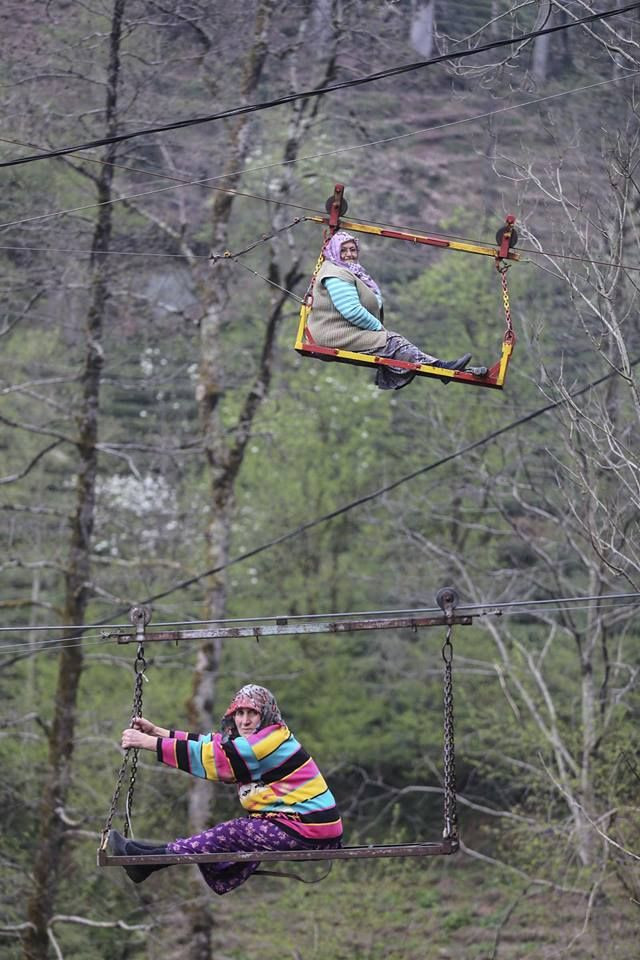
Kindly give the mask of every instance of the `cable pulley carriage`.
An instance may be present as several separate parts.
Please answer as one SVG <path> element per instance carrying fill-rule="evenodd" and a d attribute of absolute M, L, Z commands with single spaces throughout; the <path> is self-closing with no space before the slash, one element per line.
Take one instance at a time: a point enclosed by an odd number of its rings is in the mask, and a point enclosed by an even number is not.
<path fill-rule="evenodd" d="M 310 216 L 305 219 L 326 225 L 329 239 L 339 229 L 368 234 L 451 250 L 492 257 L 500 278 L 502 298 L 505 316 L 505 328 L 500 357 L 482 376 L 467 370 L 455 370 L 321 345 L 315 342 L 309 331 L 307 322 L 313 306 L 315 280 L 324 260 L 322 251 L 315 266 L 308 290 L 301 307 L 295 349 L 300 355 L 328 361 L 334 361 L 372 368 L 387 366 L 406 371 L 415 375 L 495 389 L 503 389 L 507 371 L 516 341 L 511 315 L 510 302 L 507 280 L 508 262 L 521 259 L 514 249 L 518 238 L 513 214 L 508 216 L 496 235 L 496 247 L 423 234 L 385 228 L 343 219 L 348 207 L 344 194 L 344 185 L 336 183 L 333 196 L 326 203 L 327 217 Z"/>
<path fill-rule="evenodd" d="M 443 829 L 441 840 L 425 842 L 354 846 L 326 849 L 313 849 L 242 851 L 199 854 L 158 854 L 115 856 L 108 852 L 109 835 L 119 802 L 129 761 L 131 766 L 124 804 L 124 836 L 132 834 L 131 817 L 137 772 L 138 748 L 126 750 L 119 772 L 97 855 L 98 866 L 174 865 L 178 864 L 255 861 L 300 861 L 374 859 L 451 855 L 459 849 L 456 795 L 453 685 L 453 661 L 452 630 L 454 625 L 472 625 L 473 617 L 468 614 L 457 614 L 458 596 L 453 587 L 444 587 L 438 593 L 435 599 L 443 614 L 438 616 L 390 616 L 373 619 L 346 619 L 330 622 L 314 620 L 302 623 L 279 618 L 265 626 L 229 627 L 146 633 L 151 614 L 148 607 L 134 607 L 129 615 L 136 630 L 134 634 L 116 634 L 119 644 L 137 643 L 137 651 L 134 666 L 135 677 L 132 718 L 142 717 L 143 684 L 146 665 L 144 645 L 148 641 L 175 642 L 198 639 L 253 637 L 257 640 L 264 636 L 318 633 L 346 633 L 370 630 L 402 628 L 443 627 L 446 633 L 442 649 L 443 669 Z"/>

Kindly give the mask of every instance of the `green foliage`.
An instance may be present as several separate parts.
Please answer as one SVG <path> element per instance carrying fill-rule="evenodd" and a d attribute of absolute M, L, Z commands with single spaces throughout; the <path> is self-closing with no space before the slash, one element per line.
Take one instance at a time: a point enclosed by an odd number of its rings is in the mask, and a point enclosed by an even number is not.
<path fill-rule="evenodd" d="M 638 352 L 634 282 L 596 269 L 637 259 L 635 209 L 626 197 L 625 164 L 635 170 L 634 115 L 616 90 L 594 104 L 544 105 L 545 115 L 506 112 L 486 126 L 465 122 L 530 89 L 531 44 L 509 62 L 509 91 L 500 72 L 409 75 L 310 109 L 304 165 L 284 189 L 278 179 L 289 114 L 256 114 L 249 129 L 253 145 L 234 202 L 228 245 L 233 253 L 273 231 L 272 200 L 287 198 L 301 211 L 319 209 L 337 181 L 347 182 L 351 216 L 488 242 L 508 209 L 559 259 L 514 263 L 508 274 L 517 346 L 503 393 L 420 380 L 394 396 L 378 392 L 366 371 L 299 358 L 292 349 L 296 319 L 293 303 L 280 328 L 270 389 L 255 419 L 236 485 L 226 584 L 230 618 L 432 607 L 436 589 L 449 581 L 483 610 L 495 603 L 621 591 L 637 581 L 637 409 L 627 376 L 512 431 L 501 430 L 557 398 L 559 385 L 582 387 Z M 582 610 L 562 605 L 481 618 L 453 635 L 459 817 L 466 847 L 488 858 L 337 864 L 324 884 L 308 887 L 258 879 L 221 903 L 202 898 L 216 920 L 214 951 L 226 957 L 321 957 L 325 960 L 433 960 L 444 957 L 511 960 L 563 951 L 569 960 L 634 955 L 637 921 L 638 642 L 632 609 L 603 605 Z M 230 441 L 260 361 L 266 319 L 279 292 L 229 258 L 212 266 L 210 213 L 230 146 L 224 128 L 204 125 L 162 138 L 141 137 L 119 148 L 113 216 L 112 252 L 104 265 L 110 301 L 100 348 L 104 361 L 99 410 L 99 455 L 88 621 L 121 621 L 130 604 L 159 593 L 153 622 L 199 619 L 206 607 L 209 524 L 216 518 L 195 393 L 202 348 L 199 326 L 210 289 L 229 271 L 232 300 L 221 325 L 220 443 Z M 80 465 L 77 431 L 95 269 L 89 258 L 95 224 L 97 155 L 9 168 L 2 197 L 2 437 L 0 625 L 15 628 L 2 634 L 1 826 L 4 839 L 0 893 L 6 925 L 21 925 L 31 890 L 58 670 L 56 655 Z M 239 685 L 251 678 L 274 689 L 288 722 L 318 760 L 337 795 L 351 842 L 433 839 L 442 831 L 442 630 L 233 641 L 224 644 L 212 710 L 216 716 Z M 55 913 L 114 923 L 91 929 L 58 918 L 52 930 L 64 960 L 164 957 L 184 898 L 179 871 L 167 871 L 134 889 L 120 871 L 94 869 L 95 851 L 122 758 L 118 738 L 131 713 L 133 651 L 96 627 L 84 634 L 85 660 L 76 723 Z M 48 4 L 46 13 L 18 3 L 1 59 L 8 139 L 54 145 L 102 136 L 110 8 Z M 157 118 L 204 115 L 213 102 L 238 103 L 253 5 L 192 5 L 185 16 L 138 2 L 128 10 L 119 99 L 123 132 Z M 478 364 L 497 360 L 504 326 L 501 288 L 491 260 L 368 236 L 362 261 L 383 286 L 387 324 L 443 358 L 470 350 Z M 363 75 L 378 61 L 408 62 L 415 5 L 345 4 L 339 67 Z M 188 819 L 185 775 L 163 769 L 145 754 L 137 771 L 134 819 L 137 834 L 161 839 L 184 833 Z M 148 645 L 144 713 L 161 724 L 184 727 L 196 653 L 193 646 Z M 438 4 L 437 34 L 448 43 L 471 37 L 496 15 L 491 29 L 531 30 L 535 7 L 483 2 Z M 259 98 L 279 97 L 293 70 L 302 6 L 276 10 Z M 549 76 L 610 79 L 610 55 L 594 36 L 553 48 Z M 281 281 L 296 253 L 310 272 L 320 244 L 318 224 L 304 223 L 277 237 Z M 355 144 L 413 132 L 428 103 L 433 123 L 428 148 L 406 139 L 351 152 Z M 304 87 L 313 87 L 329 34 L 329 23 L 315 22 Z M 212 816 L 222 819 L 238 812 L 234 790 L 212 788 Z M 266 274 L 270 247 L 263 242 L 241 262 Z M 576 812 L 581 808 L 619 846 L 607 845 Z M 597 881 L 603 894 L 590 900 L 591 924 L 583 934 L 584 907 Z M 2 939 L 10 960 L 22 954 L 16 937 Z M 604 935 L 615 922 L 619 944 Z"/>
<path fill-rule="evenodd" d="M 472 913 L 467 909 L 462 909 L 448 914 L 443 918 L 442 923 L 444 930 L 449 931 L 459 930 L 460 929 L 469 926 L 472 921 Z"/>

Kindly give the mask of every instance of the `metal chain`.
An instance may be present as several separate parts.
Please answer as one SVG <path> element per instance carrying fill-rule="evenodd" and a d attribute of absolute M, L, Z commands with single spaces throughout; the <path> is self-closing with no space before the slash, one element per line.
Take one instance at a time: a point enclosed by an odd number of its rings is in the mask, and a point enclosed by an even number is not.
<path fill-rule="evenodd" d="M 496 268 L 500 274 L 501 279 L 503 304 L 505 313 L 506 329 L 505 340 L 510 341 L 513 337 L 513 328 L 510 307 L 510 303 L 508 287 L 506 276 L 510 265 L 497 260 L 496 263 Z"/>
<path fill-rule="evenodd" d="M 132 766 L 126 801 L 124 832 L 125 836 L 129 836 L 131 829 L 130 812 L 132 807 L 138 759 L 138 748 L 125 750 L 123 759 L 118 773 L 110 808 L 102 833 L 101 842 L 101 849 L 106 849 L 109 834 L 118 803 L 126 769 L 131 755 L 132 761 Z M 151 616 L 150 608 L 142 607 L 134 607 L 130 614 L 132 622 L 136 625 L 136 633 L 138 637 L 138 645 L 134 667 L 135 675 L 134 691 L 131 720 L 131 726 L 134 718 L 142 716 L 142 703 L 143 699 L 142 688 L 143 683 L 146 679 L 145 670 L 147 665 L 144 655 L 144 630 Z"/>
<path fill-rule="evenodd" d="M 142 716 L 143 694 L 143 682 L 146 678 L 144 672 L 147 664 L 144 655 L 143 640 L 139 640 L 134 668 L 136 676 L 135 683 L 131 727 L 134 719 Z M 138 763 L 139 748 L 133 748 L 130 752 L 132 753 L 131 774 L 125 802 L 124 836 L 132 835 L 131 817 Z"/>
<path fill-rule="evenodd" d="M 128 763 L 130 753 L 126 750 L 117 778 L 116 784 L 113 795 L 111 805 L 102 833 L 101 848 L 105 848 L 117 806 L 124 776 Z"/>
<path fill-rule="evenodd" d="M 313 293 L 317 275 L 325 259 L 322 250 L 316 262 L 308 288 L 303 300 L 304 305 L 310 308 L 313 306 Z M 323 248 L 324 250 L 324 243 Z"/>
<path fill-rule="evenodd" d="M 456 788 L 454 725 L 453 686 L 452 670 L 453 650 L 451 640 L 452 625 L 449 625 L 442 649 L 442 656 L 444 663 L 444 748 L 443 752 L 444 774 L 444 838 L 457 841 L 458 837 L 458 830 Z"/>
<path fill-rule="evenodd" d="M 302 332 L 303 339 L 309 343 L 310 337 L 307 326 L 308 318 L 313 306 L 314 289 L 318 273 L 324 261 L 324 256 L 322 250 L 316 262 L 308 287 L 303 299 L 300 314 L 300 321 L 299 328 Z"/>

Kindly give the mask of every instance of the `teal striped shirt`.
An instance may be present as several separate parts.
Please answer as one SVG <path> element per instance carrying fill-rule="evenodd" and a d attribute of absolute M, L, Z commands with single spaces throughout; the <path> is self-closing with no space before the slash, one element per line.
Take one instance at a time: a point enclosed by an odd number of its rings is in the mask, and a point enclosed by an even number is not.
<path fill-rule="evenodd" d="M 325 287 L 336 310 L 347 320 L 362 329 L 379 331 L 383 329 L 382 323 L 364 307 L 359 298 L 356 286 L 336 277 L 326 277 L 323 281 Z"/>

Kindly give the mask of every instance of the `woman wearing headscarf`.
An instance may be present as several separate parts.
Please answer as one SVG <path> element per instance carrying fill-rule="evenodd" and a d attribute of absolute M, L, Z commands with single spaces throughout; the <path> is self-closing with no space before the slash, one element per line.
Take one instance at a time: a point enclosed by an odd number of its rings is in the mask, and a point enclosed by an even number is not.
<path fill-rule="evenodd" d="M 383 324 L 383 306 L 380 288 L 359 262 L 359 244 L 356 238 L 345 231 L 337 231 L 326 243 L 323 249 L 324 261 L 316 276 L 312 307 L 308 322 L 308 329 L 315 342 L 319 345 L 455 370 L 466 369 L 472 354 L 467 353 L 453 361 L 442 360 L 423 351 L 400 334 L 387 330 Z M 398 389 L 409 384 L 416 374 L 385 365 L 377 367 L 376 384 L 381 389 Z M 480 377 L 488 371 L 483 367 L 474 367 L 469 370 Z"/>
<path fill-rule="evenodd" d="M 273 694 L 261 685 L 247 684 L 235 694 L 221 721 L 221 732 L 198 734 L 162 728 L 141 717 L 134 719 L 133 726 L 123 730 L 122 748 L 140 748 L 155 751 L 158 761 L 205 779 L 236 784 L 240 802 L 248 815 L 218 824 L 200 834 L 161 845 L 129 840 L 112 830 L 109 836 L 109 850 L 112 855 L 199 854 L 240 851 L 283 850 L 336 848 L 341 845 L 342 825 L 334 797 L 316 764 L 290 731 L 283 720 Z M 218 894 L 225 894 L 247 880 L 259 866 L 258 861 L 198 863 L 205 881 Z M 161 865 L 124 867 L 131 880 L 139 884 Z"/>

